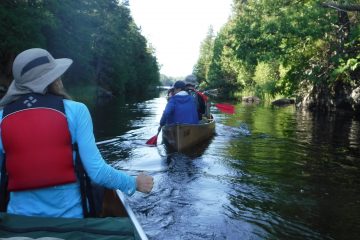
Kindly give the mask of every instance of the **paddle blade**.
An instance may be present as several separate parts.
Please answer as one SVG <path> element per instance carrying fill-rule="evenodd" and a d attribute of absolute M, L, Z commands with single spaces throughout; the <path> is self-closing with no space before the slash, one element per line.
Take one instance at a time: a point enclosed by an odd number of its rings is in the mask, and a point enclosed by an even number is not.
<path fill-rule="evenodd" d="M 221 103 L 218 103 L 214 105 L 222 112 L 229 114 L 234 114 L 235 112 L 235 106 L 230 104 L 225 103 L 219 104 Z"/>
<path fill-rule="evenodd" d="M 152 146 L 156 146 L 157 144 L 157 139 L 158 135 L 156 135 L 152 137 L 145 143 L 148 145 Z"/>

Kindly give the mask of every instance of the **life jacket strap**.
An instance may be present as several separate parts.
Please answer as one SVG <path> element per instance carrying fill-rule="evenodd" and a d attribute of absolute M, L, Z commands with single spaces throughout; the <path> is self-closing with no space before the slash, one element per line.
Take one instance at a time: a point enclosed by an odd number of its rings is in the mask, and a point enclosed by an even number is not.
<path fill-rule="evenodd" d="M 96 206 L 94 200 L 93 191 L 91 181 L 86 172 L 83 166 L 80 156 L 77 143 L 76 143 L 74 144 L 73 145 L 73 149 L 76 153 L 75 162 L 75 168 L 76 174 L 78 178 L 80 186 L 80 190 L 82 203 L 82 206 L 84 218 L 92 217 L 96 217 L 98 214 L 96 210 Z"/>
<path fill-rule="evenodd" d="M 6 156 L 4 153 L 4 158 L 2 164 L 1 170 L 0 187 L 0 212 L 6 212 L 9 199 L 9 193 L 7 189 L 8 182 L 8 178 L 6 170 Z"/>

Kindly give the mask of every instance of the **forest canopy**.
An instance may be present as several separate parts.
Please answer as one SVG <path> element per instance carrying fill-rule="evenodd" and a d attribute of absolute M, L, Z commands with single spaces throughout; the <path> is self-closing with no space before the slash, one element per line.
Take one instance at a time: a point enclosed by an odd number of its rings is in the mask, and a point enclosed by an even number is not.
<path fill-rule="evenodd" d="M 316 0 L 294 1 L 272 0 L 234 0 L 232 16 L 216 35 L 211 28 L 202 43 L 198 60 L 194 68 L 194 73 L 205 88 L 220 88 L 226 96 L 238 98 L 247 95 L 255 95 L 263 99 L 273 99 L 277 97 L 292 97 L 300 100 L 307 99 L 314 105 L 318 105 L 321 100 L 327 104 L 318 107 L 330 108 L 336 105 L 342 105 L 346 108 L 351 108 L 359 100 L 360 84 L 360 5 L 358 0 L 346 0 L 330 2 Z"/>
<path fill-rule="evenodd" d="M 56 58 L 72 58 L 75 62 L 63 78 L 66 86 L 100 88 L 114 95 L 127 94 L 140 94 L 148 90 L 148 88 L 159 84 L 159 68 L 154 50 L 148 47 L 147 41 L 141 33 L 131 16 L 127 1 L 107 0 L 63 0 L 59 1 L 51 0 L 1 0 L 0 8 L 0 84 L 7 88 L 12 79 L 11 66 L 17 54 L 26 49 L 37 47 L 46 49 Z"/>

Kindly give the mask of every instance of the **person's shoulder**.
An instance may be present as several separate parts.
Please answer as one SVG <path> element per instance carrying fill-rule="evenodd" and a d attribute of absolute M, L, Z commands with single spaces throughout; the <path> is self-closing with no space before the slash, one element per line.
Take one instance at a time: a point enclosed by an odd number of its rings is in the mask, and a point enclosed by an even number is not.
<path fill-rule="evenodd" d="M 186 91 L 180 91 L 180 92 L 174 95 L 174 97 L 180 98 L 184 97 L 189 96 L 189 93 Z"/>
<path fill-rule="evenodd" d="M 65 99 L 63 100 L 64 104 L 65 108 L 66 108 L 79 111 L 88 111 L 88 109 L 86 105 L 84 103 L 75 101 L 73 100 Z"/>
<path fill-rule="evenodd" d="M 172 98 L 168 101 L 172 100 L 173 101 L 178 101 L 182 99 L 184 99 L 185 96 L 183 95 L 176 95 L 172 96 Z"/>

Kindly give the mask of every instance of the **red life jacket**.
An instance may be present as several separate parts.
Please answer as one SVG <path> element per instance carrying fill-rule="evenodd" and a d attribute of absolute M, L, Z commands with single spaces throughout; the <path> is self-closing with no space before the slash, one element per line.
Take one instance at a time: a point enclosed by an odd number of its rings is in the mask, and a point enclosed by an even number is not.
<path fill-rule="evenodd" d="M 8 175 L 8 190 L 13 191 L 28 190 L 75 182 L 76 178 L 73 161 L 71 138 L 66 117 L 62 98 L 52 95 L 32 94 L 25 94 L 19 99 L 5 107 L 3 113 L 3 118 L 1 124 L 1 136 L 6 157 L 6 168 Z"/>
<path fill-rule="evenodd" d="M 195 92 L 203 99 L 205 103 L 208 101 L 208 97 L 203 93 L 198 91 Z"/>

